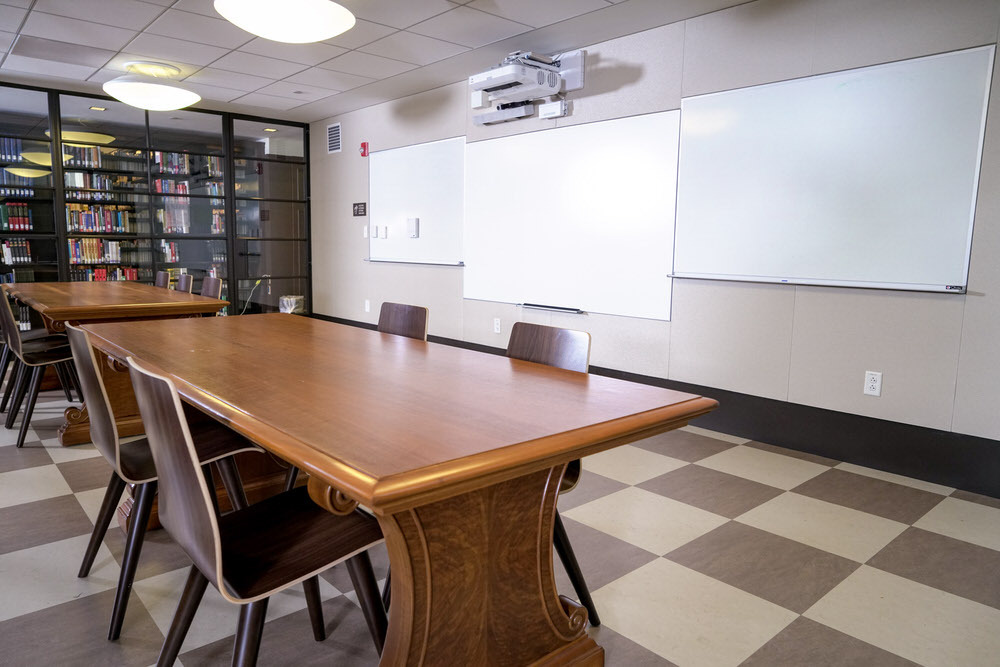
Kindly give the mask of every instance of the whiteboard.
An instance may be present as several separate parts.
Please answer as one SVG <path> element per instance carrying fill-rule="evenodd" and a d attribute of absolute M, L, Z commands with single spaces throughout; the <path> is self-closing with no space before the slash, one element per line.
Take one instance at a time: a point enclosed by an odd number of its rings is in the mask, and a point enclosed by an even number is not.
<path fill-rule="evenodd" d="M 679 110 L 534 132 L 468 144 L 467 149 L 464 298 L 513 303 L 534 303 L 594 312 L 663 320 L 669 319 L 671 262 L 679 124 Z"/>
<path fill-rule="evenodd" d="M 459 264 L 462 259 L 462 235 L 465 138 L 460 137 L 375 152 L 369 156 L 369 254 L 371 260 L 450 264 Z M 410 238 L 407 221 L 411 218 L 418 218 L 418 237 Z"/>
<path fill-rule="evenodd" d="M 964 291 L 967 278 L 977 186 L 994 49 L 990 46 L 860 69 L 683 99 L 675 256 L 675 276 L 938 291 Z"/>

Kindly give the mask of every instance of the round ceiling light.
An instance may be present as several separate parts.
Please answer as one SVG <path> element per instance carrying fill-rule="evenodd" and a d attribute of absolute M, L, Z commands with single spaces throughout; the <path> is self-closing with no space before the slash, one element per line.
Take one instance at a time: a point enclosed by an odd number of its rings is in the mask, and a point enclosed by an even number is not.
<path fill-rule="evenodd" d="M 201 100 L 198 94 L 183 87 L 166 77 L 180 75 L 180 70 L 173 66 L 160 63 L 131 62 L 125 64 L 130 73 L 113 79 L 103 84 L 104 91 L 120 101 L 135 107 L 153 111 L 161 111 L 174 110 L 189 106 Z"/>
<path fill-rule="evenodd" d="M 51 167 L 52 163 L 52 158 L 50 152 L 34 151 L 27 151 L 20 154 L 21 158 L 26 161 L 31 163 L 48 167 Z M 65 153 L 61 155 L 64 163 L 69 160 L 74 156 Z"/>
<path fill-rule="evenodd" d="M 309 43 L 325 40 L 347 31 L 355 25 L 355 17 L 349 10 L 331 0 L 284 0 L 277 2 L 270 0 L 214 0 L 214 7 L 218 13 L 235 25 L 251 33 L 270 40 L 289 43 Z"/>
<path fill-rule="evenodd" d="M 63 144 L 67 146 L 84 147 L 90 147 L 96 145 L 104 145 L 115 141 L 115 137 L 110 135 L 99 133 L 86 131 L 62 130 L 61 135 Z M 50 131 L 46 130 L 44 135 L 51 137 Z"/>
<path fill-rule="evenodd" d="M 51 173 L 49 170 L 33 168 L 17 167 L 5 167 L 4 170 L 16 176 L 27 178 L 37 178 L 50 175 Z"/>

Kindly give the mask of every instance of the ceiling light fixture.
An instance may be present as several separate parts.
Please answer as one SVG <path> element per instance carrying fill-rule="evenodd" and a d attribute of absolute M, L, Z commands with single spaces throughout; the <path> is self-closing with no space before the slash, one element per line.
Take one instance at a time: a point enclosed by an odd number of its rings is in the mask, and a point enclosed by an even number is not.
<path fill-rule="evenodd" d="M 129 62 L 124 65 L 130 74 L 115 78 L 103 84 L 104 91 L 120 101 L 138 108 L 155 111 L 177 110 L 202 100 L 198 94 L 182 87 L 170 78 L 180 74 L 180 69 L 168 64 L 149 62 Z"/>
<path fill-rule="evenodd" d="M 61 133 L 61 138 L 64 146 L 85 147 L 91 147 L 95 145 L 105 145 L 115 141 L 115 137 L 107 134 L 85 131 L 63 130 Z M 46 129 L 45 136 L 51 137 L 50 131 Z"/>
<path fill-rule="evenodd" d="M 17 176 L 25 178 L 37 178 L 50 175 L 52 173 L 48 170 L 34 168 L 16 167 L 4 167 L 5 171 Z"/>
<path fill-rule="evenodd" d="M 96 106 L 92 106 L 88 108 L 91 110 L 104 112 L 108 109 L 106 107 Z"/>
<path fill-rule="evenodd" d="M 270 40 L 289 43 L 309 43 L 325 40 L 347 31 L 355 25 L 355 17 L 347 8 L 329 0 L 284 0 L 277 2 L 270 0 L 214 0 L 214 7 L 218 13 L 235 25 L 251 33 Z"/>
<path fill-rule="evenodd" d="M 273 133 L 278 131 L 277 129 L 273 128 L 264 128 L 263 131 L 266 132 Z"/>
<path fill-rule="evenodd" d="M 34 151 L 21 152 L 20 157 L 24 160 L 31 163 L 47 167 L 51 167 L 52 163 L 52 158 L 50 152 Z M 62 155 L 63 163 L 69 160 L 74 156 L 65 153 Z"/>

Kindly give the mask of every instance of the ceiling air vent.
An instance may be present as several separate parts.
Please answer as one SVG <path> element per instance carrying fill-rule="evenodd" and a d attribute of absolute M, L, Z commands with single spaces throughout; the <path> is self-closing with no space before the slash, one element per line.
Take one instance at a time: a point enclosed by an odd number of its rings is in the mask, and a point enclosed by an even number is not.
<path fill-rule="evenodd" d="M 341 152 L 342 145 L 341 134 L 341 123 L 338 123 L 327 126 L 328 148 L 328 154 L 338 153 Z"/>

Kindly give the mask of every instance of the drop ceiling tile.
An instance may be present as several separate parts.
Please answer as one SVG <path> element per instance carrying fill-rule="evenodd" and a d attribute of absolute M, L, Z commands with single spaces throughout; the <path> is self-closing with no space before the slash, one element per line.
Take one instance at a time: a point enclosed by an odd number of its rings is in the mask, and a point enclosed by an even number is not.
<path fill-rule="evenodd" d="M 7 5 L 24 8 L 30 8 L 32 0 L 3 0 L 2 4 Z"/>
<path fill-rule="evenodd" d="M 405 31 L 400 31 L 363 47 L 359 50 L 369 53 L 419 65 L 426 65 L 449 57 L 468 50 L 466 47 Z"/>
<path fill-rule="evenodd" d="M 142 32 L 123 49 L 131 53 L 138 54 L 148 58 L 157 58 L 166 60 L 187 62 L 198 65 L 207 65 L 226 54 L 230 50 L 220 47 Z"/>
<path fill-rule="evenodd" d="M 274 79 L 281 79 L 306 69 L 306 65 L 242 52 L 234 51 L 212 63 L 214 68 L 254 75 L 265 76 Z"/>
<path fill-rule="evenodd" d="M 174 0 L 141 0 L 149 3 L 168 7 L 173 4 Z"/>
<path fill-rule="evenodd" d="M 339 91 L 293 83 L 285 81 L 280 81 L 263 88 L 255 92 L 282 97 L 286 97 L 290 99 L 299 100 L 300 104 L 319 100 L 334 94 Z"/>
<path fill-rule="evenodd" d="M 373 82 L 376 79 L 324 69 L 320 67 L 314 67 L 287 78 L 287 82 L 307 85 L 337 91 L 344 91 Z"/>
<path fill-rule="evenodd" d="M 446 0 L 408 0 L 400 2 L 373 2 L 369 0 L 338 0 L 340 4 L 346 7 L 358 18 L 367 20 L 398 28 L 404 28 L 451 9 L 455 6 Z"/>
<path fill-rule="evenodd" d="M 12 32 L 17 32 L 27 12 L 23 9 L 4 5 L 0 5 L 0 29 Z"/>
<path fill-rule="evenodd" d="M 358 19 L 354 27 L 348 31 L 323 42 L 327 44 L 338 46 L 349 49 L 354 49 L 388 35 L 396 31 L 396 29 L 391 27 Z"/>
<path fill-rule="evenodd" d="M 19 72 L 49 76 L 67 79 L 85 80 L 95 72 L 97 68 L 80 65 L 75 65 L 13 55 L 8 54 L 1 69 Z"/>
<path fill-rule="evenodd" d="M 103 68 L 98 70 L 87 79 L 87 81 L 102 84 L 110 80 L 123 75 L 123 71 L 109 68 Z"/>
<path fill-rule="evenodd" d="M 357 51 L 352 51 L 319 65 L 325 69 L 331 69 L 351 74 L 379 79 L 386 78 L 412 69 L 416 66 L 407 63 Z"/>
<path fill-rule="evenodd" d="M 99 44 L 105 48 L 117 51 L 135 36 L 137 31 L 85 21 L 32 11 L 20 33 L 69 43 L 84 44 Z"/>
<path fill-rule="evenodd" d="M 235 103 L 280 110 L 288 110 L 305 103 L 304 101 L 263 94 L 254 92 L 232 101 Z"/>
<path fill-rule="evenodd" d="M 34 11 L 95 22 L 117 27 L 141 30 L 163 12 L 164 7 L 134 0 L 37 0 L 33 8 Z"/>
<path fill-rule="evenodd" d="M 215 101 L 228 102 L 245 95 L 247 92 L 215 86 L 202 85 L 185 81 L 185 87 L 200 95 L 203 99 Z"/>
<path fill-rule="evenodd" d="M 229 48 L 236 48 L 253 39 L 253 35 L 220 18 L 214 18 L 180 10 L 170 9 L 163 14 L 145 30 L 150 33 Z"/>
<path fill-rule="evenodd" d="M 64 64 L 80 65 L 93 68 L 103 67 L 116 53 L 112 51 L 40 38 L 22 34 L 11 50 L 12 55 L 49 61 Z"/>
<path fill-rule="evenodd" d="M 240 51 L 307 65 L 316 65 L 346 52 L 345 48 L 322 43 L 294 44 L 277 42 L 262 38 L 258 38 L 240 47 Z"/>
<path fill-rule="evenodd" d="M 498 16 L 466 7 L 460 7 L 442 14 L 410 27 L 407 31 L 475 48 L 486 45 L 496 41 L 532 30 L 530 26 L 505 19 Z"/>
<path fill-rule="evenodd" d="M 214 0 L 180 0 L 173 5 L 174 9 L 183 10 L 216 18 L 220 18 L 220 14 L 214 9 Z M 169 0 L 164 0 L 169 4 Z"/>
<path fill-rule="evenodd" d="M 467 6 L 491 13 L 515 21 L 536 27 L 546 26 L 585 13 L 610 6 L 611 3 L 601 0 L 547 0 L 543 2 L 536 0 L 475 0 Z"/>
<path fill-rule="evenodd" d="M 148 56 L 142 54 L 129 52 L 121 52 L 115 56 L 103 67 L 117 72 L 119 76 L 128 71 L 126 65 L 129 62 L 140 60 Z M 201 65 L 185 63 L 174 59 L 163 59 L 162 62 L 173 65 L 180 69 L 181 73 L 175 78 L 179 79 L 184 79 L 192 75 L 201 69 Z"/>
<path fill-rule="evenodd" d="M 200 84 L 240 90 L 250 92 L 274 82 L 274 79 L 254 76 L 210 68 L 205 68 L 185 80 Z"/>
<path fill-rule="evenodd" d="M 6 52 L 10 47 L 12 43 L 14 38 L 16 37 L 16 33 L 4 32 L 0 32 L 0 52 Z"/>

